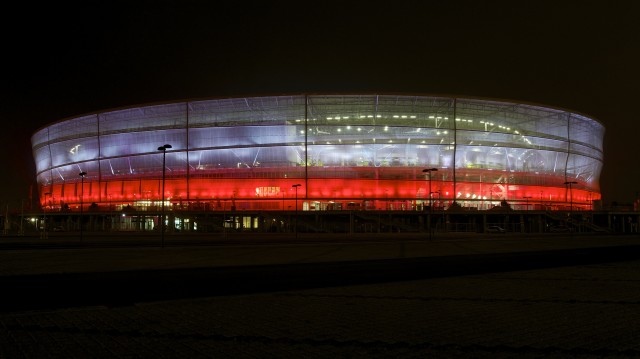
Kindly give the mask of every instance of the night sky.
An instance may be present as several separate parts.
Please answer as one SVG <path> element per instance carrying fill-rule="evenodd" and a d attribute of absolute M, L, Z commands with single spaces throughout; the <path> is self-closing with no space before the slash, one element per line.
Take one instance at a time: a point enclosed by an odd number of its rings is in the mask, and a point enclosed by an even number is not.
<path fill-rule="evenodd" d="M 640 189 L 640 123 L 637 119 L 640 75 L 640 4 L 635 2 L 557 1 L 446 1 L 270 2 L 166 1 L 96 2 L 88 1 L 76 4 L 45 3 L 5 6 L 1 23 L 3 55 L 2 100 L 0 119 L 2 123 L 0 161 L 3 171 L 0 181 L 0 205 L 17 208 L 35 183 L 35 170 L 29 138 L 37 128 L 58 120 L 100 110 L 147 103 L 213 97 L 313 93 L 402 93 L 441 94 L 496 98 L 537 103 L 570 109 L 596 118 L 605 125 L 605 166 L 600 180 L 605 203 L 631 203 Z"/>

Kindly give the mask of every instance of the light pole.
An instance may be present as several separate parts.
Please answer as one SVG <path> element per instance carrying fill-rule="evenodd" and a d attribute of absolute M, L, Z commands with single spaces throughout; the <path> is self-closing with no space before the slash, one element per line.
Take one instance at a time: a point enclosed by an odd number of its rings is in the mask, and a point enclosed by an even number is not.
<path fill-rule="evenodd" d="M 429 238 L 431 241 L 432 237 L 431 214 L 432 210 L 432 201 L 431 180 L 431 173 L 439 170 L 436 168 L 430 168 L 428 169 L 423 169 L 422 172 L 428 174 L 429 192 L 429 213 L 428 220 Z"/>
<path fill-rule="evenodd" d="M 572 211 L 572 184 L 576 184 L 579 182 L 573 181 L 567 181 L 563 183 L 568 186 L 570 198 L 570 214 Z"/>
<path fill-rule="evenodd" d="M 298 237 L 297 228 L 298 212 L 297 214 L 298 209 L 297 205 L 298 195 L 298 187 L 302 186 L 300 185 L 302 184 L 295 184 L 291 187 L 295 189 L 295 218 L 294 229 L 296 241 Z"/>
<path fill-rule="evenodd" d="M 43 230 L 41 234 L 41 238 L 46 238 L 48 237 L 47 232 L 47 228 L 46 211 L 47 199 L 47 195 L 51 195 L 51 193 L 49 192 L 45 192 L 44 194 L 45 204 L 44 202 L 43 213 Z"/>
<path fill-rule="evenodd" d="M 525 196 L 523 197 L 526 201 L 526 209 L 524 210 L 528 211 L 529 209 L 528 205 L 529 201 L 530 198 L 531 200 L 532 196 Z"/>
<path fill-rule="evenodd" d="M 161 150 L 163 154 L 162 181 L 161 208 L 162 213 L 160 227 L 162 248 L 164 248 L 165 215 L 165 181 L 166 159 L 166 150 L 172 148 L 171 144 L 166 144 L 157 148 L 160 152 Z"/>
<path fill-rule="evenodd" d="M 81 178 L 81 186 L 80 207 L 80 217 L 79 221 L 80 229 L 80 240 L 82 243 L 83 237 L 83 225 L 82 221 L 83 217 L 83 202 L 84 186 L 83 188 L 84 183 L 84 179 L 87 174 L 86 172 L 82 171 L 78 174 Z"/>

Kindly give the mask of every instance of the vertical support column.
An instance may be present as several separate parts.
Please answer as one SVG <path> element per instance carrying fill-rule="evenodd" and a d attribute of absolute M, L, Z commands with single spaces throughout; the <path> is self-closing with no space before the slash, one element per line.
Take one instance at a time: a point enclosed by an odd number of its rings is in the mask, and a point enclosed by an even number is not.
<path fill-rule="evenodd" d="M 101 178 L 102 174 L 101 167 L 101 144 L 100 137 L 101 139 L 100 130 L 100 115 L 96 114 L 97 141 L 98 145 L 98 199 L 101 203 L 102 201 L 102 194 L 103 196 L 101 189 Z M 105 191 L 104 195 L 108 197 L 108 193 Z"/>
<path fill-rule="evenodd" d="M 456 166 L 457 144 L 458 146 L 457 139 L 457 133 L 456 116 L 457 102 L 457 98 L 454 98 L 453 107 L 453 123 L 454 141 L 453 162 L 452 166 L 453 170 L 453 202 L 456 202 L 457 185 L 456 172 Z"/>
<path fill-rule="evenodd" d="M 306 93 L 304 99 L 305 103 L 304 124 L 305 127 L 304 132 L 305 137 L 304 138 L 304 144 L 305 152 L 304 163 L 305 169 L 304 167 L 305 185 L 305 198 L 307 200 L 309 191 L 308 180 L 308 96 Z M 296 209 L 297 207 L 297 201 L 296 203 Z"/>
<path fill-rule="evenodd" d="M 190 150 L 189 143 L 189 102 L 186 102 L 186 172 L 187 176 L 186 181 L 187 190 L 186 188 L 187 196 L 187 205 L 190 209 L 190 167 L 189 154 Z"/>

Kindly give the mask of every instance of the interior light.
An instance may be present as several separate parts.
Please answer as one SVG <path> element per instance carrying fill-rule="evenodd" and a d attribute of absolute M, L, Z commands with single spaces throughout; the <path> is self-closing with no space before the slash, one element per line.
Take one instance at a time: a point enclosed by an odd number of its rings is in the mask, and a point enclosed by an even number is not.
<path fill-rule="evenodd" d="M 327 117 L 327 120 L 331 120 L 334 118 L 330 117 Z"/>
<path fill-rule="evenodd" d="M 397 115 L 393 115 L 393 118 L 399 118 L 399 116 Z"/>
<path fill-rule="evenodd" d="M 410 118 L 415 119 L 416 117 L 417 116 L 414 115 L 410 116 Z"/>

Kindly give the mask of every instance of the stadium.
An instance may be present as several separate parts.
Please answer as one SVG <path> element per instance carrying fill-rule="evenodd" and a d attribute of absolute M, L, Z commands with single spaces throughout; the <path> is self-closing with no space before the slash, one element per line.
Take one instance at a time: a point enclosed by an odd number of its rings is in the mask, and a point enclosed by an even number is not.
<path fill-rule="evenodd" d="M 457 208 L 482 211 L 502 206 L 523 210 L 589 210 L 600 198 L 599 177 L 603 164 L 603 125 L 594 119 L 573 111 L 509 101 L 442 96 L 369 95 L 301 95 L 210 99 L 148 105 L 104 111 L 62 120 L 40 129 L 31 138 L 41 205 L 51 211 L 114 211 L 127 209 L 156 212 L 163 203 L 168 211 L 277 211 L 378 210 L 411 211 Z"/>

